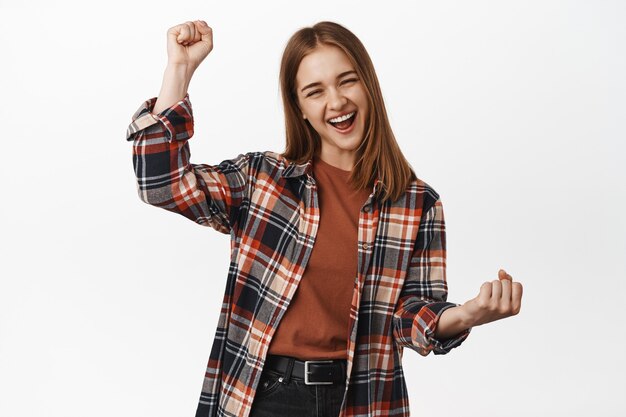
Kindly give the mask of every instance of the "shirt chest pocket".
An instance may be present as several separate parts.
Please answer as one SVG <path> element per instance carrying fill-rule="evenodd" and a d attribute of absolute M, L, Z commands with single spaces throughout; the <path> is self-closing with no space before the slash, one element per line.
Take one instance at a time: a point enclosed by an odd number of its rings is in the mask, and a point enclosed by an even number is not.
<path fill-rule="evenodd" d="M 257 185 L 252 194 L 248 211 L 246 224 L 243 235 L 248 240 L 253 239 L 256 247 L 262 245 L 263 252 L 267 254 L 277 250 L 284 252 L 276 255 L 287 255 L 289 249 L 285 244 L 288 240 L 297 238 L 301 214 L 301 208 L 298 200 L 289 192 L 278 192 L 276 188 L 269 186 L 265 187 Z"/>

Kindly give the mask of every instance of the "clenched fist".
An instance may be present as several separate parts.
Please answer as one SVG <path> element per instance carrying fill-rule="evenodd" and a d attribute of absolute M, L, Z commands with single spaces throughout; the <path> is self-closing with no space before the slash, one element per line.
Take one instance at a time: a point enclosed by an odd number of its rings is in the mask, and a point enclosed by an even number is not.
<path fill-rule="evenodd" d="M 213 49 L 213 43 L 212 30 L 205 21 L 197 20 L 183 23 L 170 28 L 167 32 L 167 42 L 168 64 L 188 66 L 193 72 Z"/>
<path fill-rule="evenodd" d="M 472 326 L 476 326 L 518 314 L 521 307 L 521 301 L 523 290 L 521 283 L 513 281 L 511 276 L 501 269 L 498 275 L 499 279 L 483 283 L 477 296 L 465 303 L 462 307 L 466 319 Z"/>

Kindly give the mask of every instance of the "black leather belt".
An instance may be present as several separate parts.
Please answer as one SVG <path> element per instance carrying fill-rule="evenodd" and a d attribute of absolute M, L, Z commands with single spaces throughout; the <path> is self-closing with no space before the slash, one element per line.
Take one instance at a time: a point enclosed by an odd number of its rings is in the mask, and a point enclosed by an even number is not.
<path fill-rule="evenodd" d="M 291 377 L 303 380 L 306 385 L 320 385 L 341 383 L 345 383 L 346 375 L 346 366 L 347 362 L 345 359 L 323 360 L 300 360 L 289 356 L 275 355 L 268 354 L 264 366 L 263 371 L 270 370 L 282 374 L 281 381 L 287 380 Z"/>

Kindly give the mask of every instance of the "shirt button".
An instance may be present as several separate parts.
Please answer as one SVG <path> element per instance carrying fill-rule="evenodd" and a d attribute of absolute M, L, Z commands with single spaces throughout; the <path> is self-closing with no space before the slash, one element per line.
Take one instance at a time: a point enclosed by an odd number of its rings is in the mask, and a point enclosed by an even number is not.
<path fill-rule="evenodd" d="M 365 206 L 364 209 L 365 212 L 369 212 L 369 206 Z"/>
<path fill-rule="evenodd" d="M 362 246 L 363 249 L 367 250 L 369 246 L 367 243 L 363 243 Z"/>

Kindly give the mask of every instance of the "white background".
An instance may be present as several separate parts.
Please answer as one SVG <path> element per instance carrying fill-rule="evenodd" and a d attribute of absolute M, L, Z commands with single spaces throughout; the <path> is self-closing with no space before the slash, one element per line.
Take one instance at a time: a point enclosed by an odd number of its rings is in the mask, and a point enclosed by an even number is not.
<path fill-rule="evenodd" d="M 379 2 L 195 1 L 72 2 L 64 1 L 17 3 L 0 0 L 1 175 L 0 406 L 1 416 L 193 416 L 220 309 L 228 269 L 229 237 L 138 200 L 129 143 L 124 136 L 132 115 L 143 101 L 158 94 L 166 61 L 166 29 L 188 20 L 205 19 L 214 30 L 215 47 L 194 76 L 189 91 L 194 110 L 196 133 L 191 142 L 192 162 L 214 164 L 247 151 L 284 149 L 283 113 L 278 88 L 279 61 L 287 39 L 298 29 L 326 19 L 343 24 L 361 39 L 373 59 L 398 143 L 419 176 L 441 193 L 447 223 L 449 301 L 462 303 L 476 296 L 482 282 L 495 279 L 502 267 L 525 286 L 520 315 L 474 328 L 464 344 L 447 355 L 422 357 L 406 349 L 403 362 L 414 416 L 617 416 L 625 413 L 624 300 L 626 269 L 626 158 L 625 153 L 626 77 L 626 3 L 617 1 L 485 1 L 406 2 L 392 8 Z"/>

